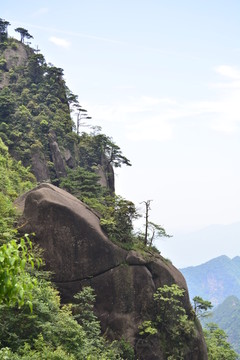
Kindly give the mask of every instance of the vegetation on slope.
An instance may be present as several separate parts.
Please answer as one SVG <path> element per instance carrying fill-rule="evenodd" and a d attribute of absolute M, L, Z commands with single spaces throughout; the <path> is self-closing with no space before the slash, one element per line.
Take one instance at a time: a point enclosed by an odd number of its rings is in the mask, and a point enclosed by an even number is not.
<path fill-rule="evenodd" d="M 235 296 L 228 296 L 224 301 L 224 302 L 217 306 L 212 313 L 210 320 L 218 325 L 222 329 L 226 332 L 229 341 L 232 345 L 234 350 L 240 354 L 240 330 L 239 326 L 240 320 L 240 300 Z"/>
<path fill-rule="evenodd" d="M 109 343 L 101 336 L 100 325 L 93 312 L 94 295 L 91 288 L 85 288 L 81 293 L 76 295 L 75 304 L 61 305 L 58 292 L 54 289 L 46 274 L 33 264 L 36 260 L 35 249 L 28 251 L 32 244 L 18 238 L 15 228 L 16 215 L 12 201 L 23 192 L 33 187 L 36 181 L 30 170 L 37 176 L 43 172 L 46 180 L 64 188 L 99 212 L 102 226 L 112 240 L 128 248 L 139 247 L 146 250 L 146 245 L 152 245 L 153 237 L 148 238 L 148 229 L 142 234 L 135 236 L 133 230 L 133 221 L 138 215 L 134 204 L 114 194 L 114 180 L 112 167 L 131 164 L 111 138 L 95 129 L 88 133 L 79 131 L 79 123 L 75 132 L 75 126 L 70 114 L 72 109 L 76 108 L 79 116 L 84 111 L 79 104 L 77 98 L 67 87 L 63 78 L 63 70 L 45 62 L 44 56 L 24 43 L 24 37 L 31 38 L 30 34 L 22 28 L 17 29 L 21 36 L 21 42 L 7 36 L 8 21 L 0 19 L 0 180 L 1 184 L 0 205 L 0 260 L 3 272 L 0 272 L 0 359 L 107 359 L 134 359 L 133 349 L 124 341 Z M 162 316 L 162 295 L 160 288 L 155 296 L 156 308 L 156 318 L 153 325 L 161 339 L 165 344 L 169 359 L 181 359 L 184 353 L 184 338 L 191 336 L 194 327 L 175 298 L 175 311 L 178 323 L 171 313 L 171 327 Z M 106 177 L 105 187 L 100 186 L 99 167 Z M 165 230 L 152 222 L 160 236 L 167 236 Z M 175 294 L 179 297 L 178 289 L 174 289 L 174 296 L 167 298 L 170 311 Z M 146 335 L 148 330 L 145 322 L 140 330 Z M 12 285 L 17 283 L 21 286 L 12 292 Z M 13 276 L 10 281 L 5 274 Z M 170 335 L 164 334 L 166 327 Z"/>
<path fill-rule="evenodd" d="M 220 359 L 227 360 L 235 360 L 239 359 L 239 357 L 237 353 L 233 350 L 227 339 L 227 337 L 226 333 L 215 324 L 210 322 L 204 330 L 204 334 L 207 345 L 208 351 L 208 359 L 211 360 L 216 360 Z"/>
<path fill-rule="evenodd" d="M 31 242 L 18 239 L 18 235 L 13 226 L 17 215 L 11 201 L 19 195 L 34 186 L 35 180 L 28 170 L 9 156 L 7 148 L 0 139 L 0 171 L 2 183 L 2 190 L 0 200 L 0 231 L 2 244 L 0 250 L 0 359 L 10 360 L 27 359 L 95 359 L 123 359 L 124 353 L 128 354 L 129 360 L 134 352 L 127 343 L 123 342 L 108 344 L 100 332 L 100 325 L 93 312 L 94 295 L 91 289 L 87 288 L 81 293 L 76 296 L 76 304 L 61 306 L 59 294 L 53 287 L 46 274 L 38 268 L 39 262 L 34 266 L 37 260 L 36 249 L 31 250 L 32 246 Z M 80 318 L 80 323 L 76 320 Z"/>

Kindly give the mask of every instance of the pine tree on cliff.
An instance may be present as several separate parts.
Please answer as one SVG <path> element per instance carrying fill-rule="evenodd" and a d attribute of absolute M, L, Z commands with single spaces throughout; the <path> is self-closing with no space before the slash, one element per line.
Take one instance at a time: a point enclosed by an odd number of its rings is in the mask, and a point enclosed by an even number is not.
<path fill-rule="evenodd" d="M 26 38 L 28 39 L 33 38 L 33 36 L 29 34 L 28 30 L 25 29 L 21 27 L 19 27 L 15 29 L 15 31 L 20 33 L 21 38 L 21 42 L 24 43 L 24 39 Z"/>

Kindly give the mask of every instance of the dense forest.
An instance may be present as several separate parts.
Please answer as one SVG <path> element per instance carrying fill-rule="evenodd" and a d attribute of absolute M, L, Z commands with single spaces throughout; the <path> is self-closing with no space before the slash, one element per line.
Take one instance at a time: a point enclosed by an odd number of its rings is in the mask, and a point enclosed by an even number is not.
<path fill-rule="evenodd" d="M 148 221 L 147 212 L 145 216 L 146 224 L 144 231 L 136 234 L 134 230 L 133 221 L 140 216 L 132 202 L 115 194 L 114 181 L 114 167 L 131 164 L 111 138 L 102 132 L 100 127 L 89 127 L 83 132 L 83 119 L 88 120 L 87 111 L 79 104 L 78 99 L 67 87 L 63 77 L 63 69 L 47 64 L 43 55 L 24 42 L 32 37 L 25 28 L 17 28 L 16 32 L 20 34 L 20 41 L 8 37 L 7 29 L 10 25 L 8 21 L 0 19 L 0 181 L 1 185 L 0 206 L 0 359 L 107 359 L 136 359 L 134 349 L 125 338 L 109 342 L 101 332 L 101 325 L 94 312 L 95 294 L 91 287 L 86 287 L 76 294 L 72 303 L 61 304 L 59 293 L 51 280 L 51 274 L 44 270 L 44 262 L 41 249 L 35 244 L 33 234 L 21 236 L 19 232 L 18 213 L 14 205 L 14 200 L 25 192 L 34 188 L 38 183 L 49 182 L 71 193 L 90 207 L 98 214 L 102 228 L 114 243 L 126 250 L 136 250 L 149 256 L 159 253 L 153 245 L 154 236 L 169 236 L 161 226 Z M 191 341 L 196 330 L 197 317 L 192 313 L 190 317 L 181 305 L 181 299 L 185 292 L 174 285 L 157 289 L 153 300 L 157 310 L 154 319 L 143 321 L 138 333 L 144 339 L 157 339 L 162 342 L 166 359 L 183 359 L 186 350 L 185 341 Z M 227 342 L 223 333 L 219 334 L 219 329 L 213 326 L 205 332 L 210 359 L 224 359 L 229 360 L 238 358 Z M 72 120 L 77 117 L 77 124 Z"/>

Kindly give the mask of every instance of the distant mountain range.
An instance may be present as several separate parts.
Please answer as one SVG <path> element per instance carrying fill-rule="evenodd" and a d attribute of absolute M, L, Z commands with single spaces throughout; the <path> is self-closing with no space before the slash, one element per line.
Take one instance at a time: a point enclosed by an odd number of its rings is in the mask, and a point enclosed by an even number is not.
<path fill-rule="evenodd" d="M 232 259 L 224 255 L 213 259 L 201 265 L 184 268 L 180 270 L 186 279 L 189 291 L 190 299 L 191 299 L 195 296 L 199 296 L 206 300 L 211 301 L 214 306 L 220 304 L 228 297 L 233 295 L 240 298 L 240 258 L 238 255 Z"/>
<path fill-rule="evenodd" d="M 228 340 L 232 345 L 235 351 L 240 354 L 240 300 L 235 296 L 229 296 L 223 303 L 216 307 L 211 316 L 205 320 L 208 322 L 212 322 L 218 324 L 219 327 L 225 331 L 228 336 Z"/>
<path fill-rule="evenodd" d="M 228 340 L 232 345 L 235 351 L 240 354 L 240 273 L 240 257 L 237 256 L 232 259 L 224 255 L 213 259 L 201 265 L 184 268 L 180 270 L 186 279 L 191 301 L 195 296 L 199 296 L 206 300 L 211 301 L 214 306 L 211 316 L 202 319 L 201 321 L 203 325 L 210 322 L 216 323 L 219 327 L 225 331 L 228 336 Z"/>

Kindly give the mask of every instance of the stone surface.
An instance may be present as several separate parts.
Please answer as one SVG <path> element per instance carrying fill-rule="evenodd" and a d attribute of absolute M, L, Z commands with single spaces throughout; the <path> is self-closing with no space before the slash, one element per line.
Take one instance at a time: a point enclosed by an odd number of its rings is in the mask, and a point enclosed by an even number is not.
<path fill-rule="evenodd" d="M 52 160 L 54 164 L 54 168 L 58 179 L 67 175 L 66 166 L 57 142 L 57 140 L 55 132 L 52 130 L 51 130 L 48 137 L 49 139 L 49 145 L 51 153 Z"/>
<path fill-rule="evenodd" d="M 134 345 L 139 360 L 165 359 L 159 342 L 150 341 L 146 342 L 138 334 L 138 328 L 142 321 L 150 318 L 153 311 L 153 294 L 158 287 L 175 283 L 186 290 L 183 306 L 189 314 L 191 310 L 186 283 L 181 273 L 169 262 L 160 256 L 151 254 L 141 255 L 134 251 L 126 251 L 113 244 L 106 236 L 101 229 L 98 216 L 84 204 L 68 193 L 50 184 L 43 184 L 18 199 L 16 205 L 23 213 L 21 230 L 28 233 L 35 232 L 35 239 L 45 251 L 44 255 L 47 269 L 54 273 L 54 280 L 61 294 L 63 302 L 71 301 L 74 294 L 81 290 L 83 286 L 89 285 L 94 288 L 96 295 L 96 312 L 101 322 L 102 330 L 109 339 L 119 339 L 123 337 Z M 200 326 L 194 340 L 189 346 L 189 351 L 184 360 L 203 360 L 207 359 L 205 342 L 204 342 Z"/>
<path fill-rule="evenodd" d="M 113 194 L 115 191 L 115 177 L 113 167 L 109 162 L 106 156 L 102 155 L 101 162 L 102 163 L 98 165 L 95 171 L 96 171 L 96 173 L 99 177 L 99 184 L 102 186 L 107 187 Z"/>
<path fill-rule="evenodd" d="M 46 250 L 44 254 L 47 268 L 54 273 L 54 281 L 59 282 L 72 282 L 86 279 L 100 274 L 117 266 L 123 262 L 126 256 L 125 251 L 120 249 L 109 240 L 102 231 L 100 226 L 98 217 L 85 205 L 81 201 L 64 191 L 50 184 L 41 184 L 38 188 L 27 193 L 25 197 L 24 216 L 25 220 L 24 232 L 36 234 L 36 240 L 42 248 Z M 24 197 L 20 198 L 24 203 Z"/>
<path fill-rule="evenodd" d="M 32 149 L 31 154 L 32 171 L 36 178 L 38 182 L 47 181 L 48 181 L 50 177 L 48 169 L 46 164 L 46 160 L 43 153 L 40 149 L 36 148 L 37 149 Z"/>
<path fill-rule="evenodd" d="M 23 66 L 27 63 L 28 58 L 28 54 L 24 45 L 19 42 L 16 42 L 16 49 L 10 48 L 5 49 L 3 53 L 3 58 L 5 58 L 7 62 L 7 71 L 3 71 L 1 75 L 0 86 L 1 90 L 4 86 L 8 86 L 9 82 L 9 70 L 14 67 L 18 67 Z"/>

